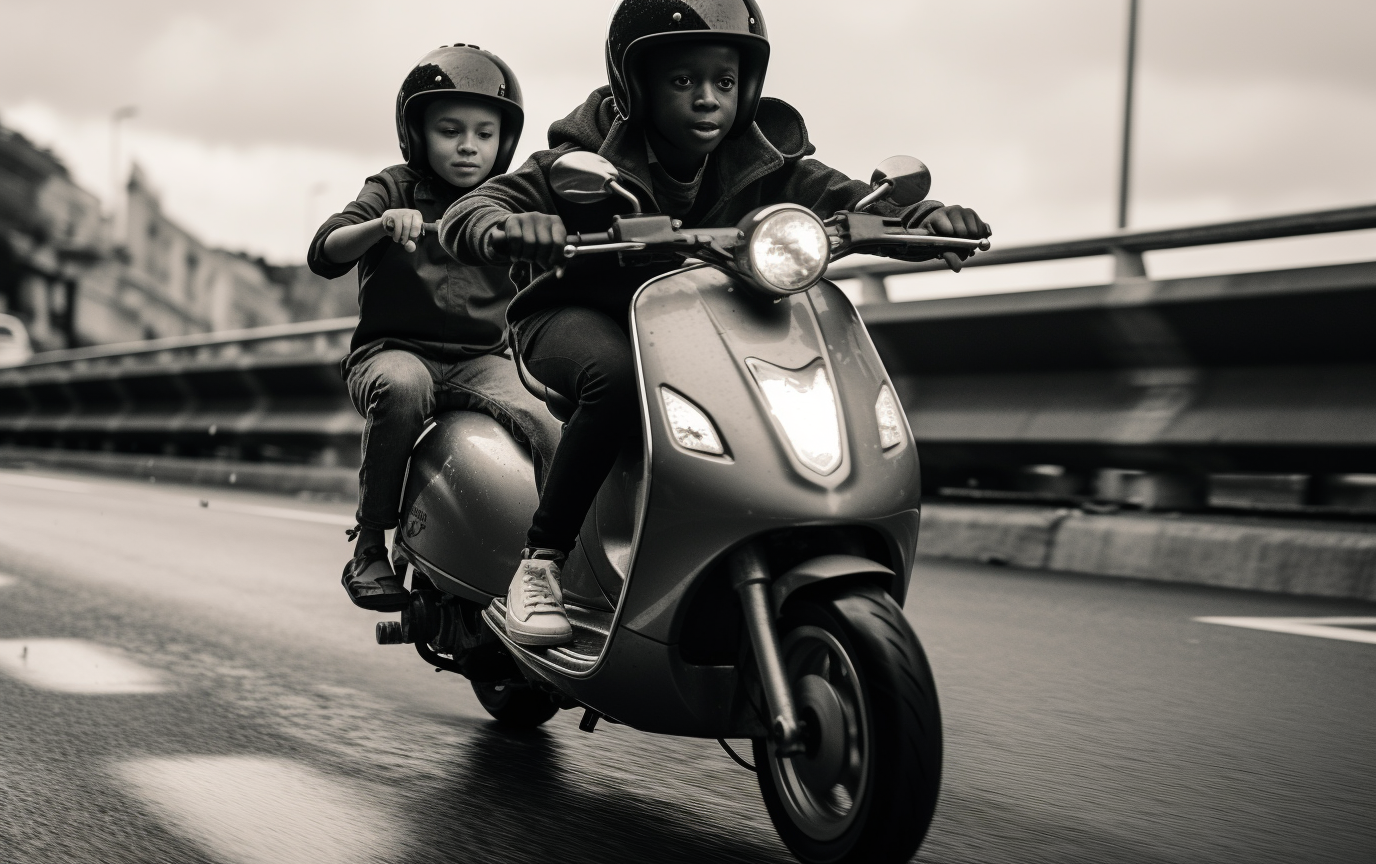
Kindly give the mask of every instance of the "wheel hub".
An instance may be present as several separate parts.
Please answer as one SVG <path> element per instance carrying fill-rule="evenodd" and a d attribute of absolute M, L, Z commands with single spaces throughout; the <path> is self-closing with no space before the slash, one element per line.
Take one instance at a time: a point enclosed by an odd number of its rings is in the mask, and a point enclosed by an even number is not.
<path fill-rule="evenodd" d="M 814 789 L 830 789 L 840 780 L 847 761 L 849 739 L 845 715 L 839 698 L 833 687 L 819 675 L 811 674 L 801 678 L 794 687 L 800 714 L 805 724 L 806 754 L 793 759 L 793 766 L 800 779 Z"/>

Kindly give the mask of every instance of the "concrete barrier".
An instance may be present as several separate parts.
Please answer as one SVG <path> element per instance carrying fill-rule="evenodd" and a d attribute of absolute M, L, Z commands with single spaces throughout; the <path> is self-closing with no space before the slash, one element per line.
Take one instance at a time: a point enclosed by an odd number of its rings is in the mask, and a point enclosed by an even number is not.
<path fill-rule="evenodd" d="M 1008 564 L 1018 567 L 1376 602 L 1376 525 L 1370 524 L 1188 514 L 1120 513 L 1099 515 L 1061 508 L 933 503 L 924 506 L 919 553 L 928 556 Z"/>

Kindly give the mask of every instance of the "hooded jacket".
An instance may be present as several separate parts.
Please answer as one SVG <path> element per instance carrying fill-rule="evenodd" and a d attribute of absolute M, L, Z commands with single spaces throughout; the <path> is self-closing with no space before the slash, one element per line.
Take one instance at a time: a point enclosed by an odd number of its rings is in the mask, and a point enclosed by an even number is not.
<path fill-rule="evenodd" d="M 661 212 L 655 199 L 644 130 L 636 121 L 625 121 L 617 114 L 609 86 L 596 89 L 583 104 L 549 128 L 549 149 L 535 153 L 518 170 L 492 179 L 448 208 L 439 227 L 441 245 L 462 263 L 489 266 L 505 259 L 486 247 L 485 235 L 515 213 L 540 212 L 559 216 L 570 233 L 607 230 L 615 214 L 628 212 L 628 203 L 617 197 L 593 204 L 577 204 L 555 197 L 547 179 L 551 165 L 563 154 L 577 150 L 594 151 L 612 163 L 622 175 L 622 184 L 637 196 L 645 213 Z M 809 157 L 815 152 L 801 114 L 782 100 L 763 98 L 753 126 L 741 137 L 725 140 L 710 157 L 695 204 L 682 221 L 687 228 L 730 227 L 751 211 L 768 204 L 792 203 L 807 207 L 822 219 L 856 204 L 871 188 Z M 615 254 L 572 258 L 562 277 L 523 261 L 512 266 L 511 276 L 519 291 L 506 312 L 512 325 L 553 306 L 579 305 L 597 308 L 619 321 L 625 317 L 631 296 L 643 283 L 677 265 L 619 266 Z M 903 210 L 880 203 L 874 212 L 902 216 L 906 225 L 913 225 L 942 204 L 928 200 Z"/>
<path fill-rule="evenodd" d="M 373 245 L 357 262 L 334 263 L 322 252 L 325 239 L 334 229 L 379 218 L 387 209 L 416 209 L 429 221 L 436 220 L 464 192 L 437 178 L 397 164 L 367 179 L 356 200 L 321 224 L 307 253 L 310 270 L 326 278 L 337 278 L 358 265 L 360 319 L 353 335 L 345 370 L 376 351 L 391 347 L 408 350 L 446 363 L 505 350 L 505 308 L 515 294 L 506 266 L 464 266 L 448 255 L 433 234 L 418 238 L 412 254 L 386 236 Z"/>

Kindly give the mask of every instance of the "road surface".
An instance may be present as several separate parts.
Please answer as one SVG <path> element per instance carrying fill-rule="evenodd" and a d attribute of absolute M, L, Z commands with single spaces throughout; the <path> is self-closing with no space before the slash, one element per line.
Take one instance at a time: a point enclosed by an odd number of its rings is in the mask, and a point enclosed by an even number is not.
<path fill-rule="evenodd" d="M 752 775 L 733 764 L 714 742 L 662 738 L 604 724 L 592 736 L 577 731 L 577 713 L 564 711 L 538 732 L 512 736 L 490 724 L 462 678 L 430 671 L 408 646 L 376 646 L 371 633 L 378 616 L 352 608 L 339 586 L 351 506 L 234 491 L 158 486 L 83 476 L 0 471 L 0 860 L 7 862 L 272 862 L 779 862 L 791 860 L 771 829 Z M 1375 606 L 947 563 L 923 562 L 906 609 L 931 658 L 943 704 L 947 755 L 941 804 L 918 862 L 1376 862 L 1376 625 Z M 1197 621 L 1202 618 L 1255 619 L 1246 627 Z"/>

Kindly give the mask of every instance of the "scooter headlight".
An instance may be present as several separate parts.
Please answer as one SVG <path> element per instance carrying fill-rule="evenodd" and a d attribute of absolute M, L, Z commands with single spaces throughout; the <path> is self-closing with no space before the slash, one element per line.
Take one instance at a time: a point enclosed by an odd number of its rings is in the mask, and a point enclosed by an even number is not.
<path fill-rule="evenodd" d="M 661 386 L 660 391 L 671 434 L 679 445 L 689 450 L 715 455 L 724 455 L 724 450 L 719 433 L 704 412 L 689 400 L 667 387 Z"/>
<path fill-rule="evenodd" d="M 811 211 L 794 205 L 783 204 L 762 208 L 747 216 L 739 226 L 745 240 L 737 248 L 735 254 L 737 268 L 751 279 L 755 285 L 769 294 L 781 296 L 806 290 L 821 279 L 829 262 L 830 245 L 824 226 Z"/>
<path fill-rule="evenodd" d="M 753 358 L 747 358 L 746 362 L 774 416 L 782 429 L 798 460 L 805 466 L 821 475 L 828 475 L 842 463 L 840 417 L 833 390 L 824 362 L 820 359 L 799 370 L 790 370 Z"/>

